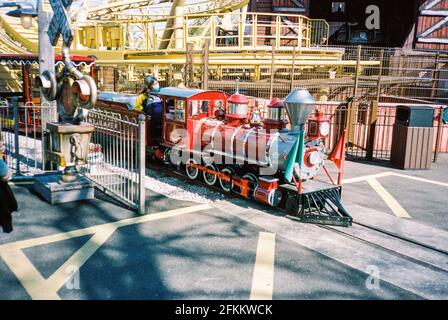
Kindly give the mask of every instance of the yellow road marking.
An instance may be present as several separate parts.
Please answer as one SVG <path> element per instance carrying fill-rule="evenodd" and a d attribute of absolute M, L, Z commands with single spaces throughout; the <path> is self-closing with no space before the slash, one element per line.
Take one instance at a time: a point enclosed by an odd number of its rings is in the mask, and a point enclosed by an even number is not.
<path fill-rule="evenodd" d="M 383 173 L 369 175 L 358 177 L 351 178 L 342 180 L 342 184 L 348 184 L 352 183 L 361 182 L 365 181 L 370 178 L 379 178 L 389 176 L 394 174 L 391 172 L 385 172 Z"/>
<path fill-rule="evenodd" d="M 7 248 L 25 248 L 61 241 L 92 234 L 99 232 L 101 230 L 111 227 L 115 227 L 119 228 L 125 226 L 147 222 L 176 216 L 212 208 L 209 204 L 202 204 L 201 205 L 191 206 L 158 213 L 149 214 L 132 218 L 125 219 L 109 223 L 94 226 L 62 233 L 14 242 L 0 245 L 0 253 Z"/>
<path fill-rule="evenodd" d="M 96 251 L 107 241 L 117 228 L 112 226 L 98 232 L 74 254 L 47 279 L 46 284 L 48 288 L 52 291 L 57 292 L 69 279 L 73 275 L 65 273 L 69 266 L 75 266 L 79 270 Z"/>
<path fill-rule="evenodd" d="M 254 269 L 251 293 L 250 298 L 252 300 L 272 300 L 274 276 L 275 248 L 275 233 L 260 232 L 257 249 L 255 266 Z"/>
<path fill-rule="evenodd" d="M 369 184 L 380 196 L 383 200 L 390 208 L 396 216 L 403 218 L 411 218 L 404 208 L 400 205 L 396 199 L 374 178 L 370 177 L 365 180 L 369 183 Z"/>
<path fill-rule="evenodd" d="M 38 300 L 61 300 L 57 292 L 47 290 L 45 284 L 46 281 L 40 273 L 26 256 L 21 249 L 15 249 L 0 253 L 5 262 L 32 298 Z"/>
<path fill-rule="evenodd" d="M 446 187 L 448 187 L 448 183 L 446 183 L 434 180 L 426 179 L 418 177 L 412 176 L 396 173 L 391 173 L 394 175 L 400 177 L 418 181 L 428 183 Z"/>
<path fill-rule="evenodd" d="M 172 210 L 131 218 L 68 232 L 19 241 L 0 245 L 0 255 L 28 293 L 32 299 L 41 299 L 56 300 L 61 299 L 57 293 L 64 284 L 72 277 L 65 272 L 69 266 L 76 266 L 79 270 L 88 260 L 110 237 L 118 228 L 131 225 L 168 218 L 212 208 L 209 204 L 205 204 Z M 93 235 L 88 241 L 47 279 L 44 278 L 22 251 L 22 249 L 70 239 L 91 234 Z"/>

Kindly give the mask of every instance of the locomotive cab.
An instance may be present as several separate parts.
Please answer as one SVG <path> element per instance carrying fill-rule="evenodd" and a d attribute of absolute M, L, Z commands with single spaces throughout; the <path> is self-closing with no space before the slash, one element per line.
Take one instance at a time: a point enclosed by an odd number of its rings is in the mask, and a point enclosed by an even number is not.
<path fill-rule="evenodd" d="M 193 150 L 194 134 L 195 126 L 203 120 L 214 116 L 216 111 L 221 110 L 225 110 L 227 100 L 229 95 L 220 91 L 208 91 L 204 90 L 170 87 L 166 87 L 150 93 L 161 98 L 163 107 L 163 126 L 162 141 L 161 145 L 170 148 L 180 143 L 188 149 Z"/>

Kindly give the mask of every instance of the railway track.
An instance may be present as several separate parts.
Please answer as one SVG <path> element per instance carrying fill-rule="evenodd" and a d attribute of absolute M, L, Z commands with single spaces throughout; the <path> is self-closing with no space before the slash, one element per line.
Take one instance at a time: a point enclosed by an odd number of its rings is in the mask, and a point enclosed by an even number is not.
<path fill-rule="evenodd" d="M 448 251 L 437 248 L 433 246 L 399 234 L 354 220 L 353 226 L 348 228 L 323 225 L 316 225 L 316 227 L 335 233 L 341 236 L 364 244 L 370 247 L 385 253 L 418 265 L 444 275 L 448 275 Z M 155 170 L 160 173 L 170 176 L 192 185 L 210 188 L 213 191 L 225 195 L 231 199 L 242 199 L 238 194 L 225 192 L 220 188 L 215 186 L 209 187 L 199 180 L 192 180 L 178 170 L 173 167 L 168 167 L 151 162 L 148 168 Z M 264 212 L 278 216 L 278 212 L 281 211 L 285 217 L 295 220 L 295 218 L 288 215 L 286 211 L 280 208 L 274 208 L 263 206 Z"/>

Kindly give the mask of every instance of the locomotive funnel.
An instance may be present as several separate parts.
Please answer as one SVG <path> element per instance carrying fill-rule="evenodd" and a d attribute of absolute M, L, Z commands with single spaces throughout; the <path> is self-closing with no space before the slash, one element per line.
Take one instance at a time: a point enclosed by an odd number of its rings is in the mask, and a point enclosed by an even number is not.
<path fill-rule="evenodd" d="M 284 101 L 290 120 L 292 129 L 291 133 L 296 133 L 302 131 L 303 127 L 314 108 L 315 101 L 307 89 L 299 88 L 293 90 L 286 98 Z"/>

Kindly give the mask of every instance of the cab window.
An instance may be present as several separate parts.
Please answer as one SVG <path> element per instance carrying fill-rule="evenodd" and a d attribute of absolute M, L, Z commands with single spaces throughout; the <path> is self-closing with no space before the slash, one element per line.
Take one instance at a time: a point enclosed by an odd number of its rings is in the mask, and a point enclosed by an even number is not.
<path fill-rule="evenodd" d="M 190 101 L 189 114 L 190 117 L 195 117 L 200 114 L 199 109 L 199 101 L 193 100 L 194 101 Z"/>
<path fill-rule="evenodd" d="M 224 101 L 222 100 L 215 100 L 214 103 L 214 108 L 215 110 L 220 109 L 224 109 Z"/>
<path fill-rule="evenodd" d="M 189 116 L 191 117 L 195 117 L 199 115 L 200 114 L 208 114 L 210 103 L 210 101 L 206 100 L 192 100 L 191 102 L 190 100 Z"/>
<path fill-rule="evenodd" d="M 181 100 L 175 100 L 174 107 L 174 119 L 175 121 L 184 122 L 185 120 L 185 101 Z"/>
<path fill-rule="evenodd" d="M 208 113 L 209 109 L 210 101 L 206 100 L 202 100 L 204 101 L 200 101 L 201 108 L 201 112 L 204 113 Z"/>

